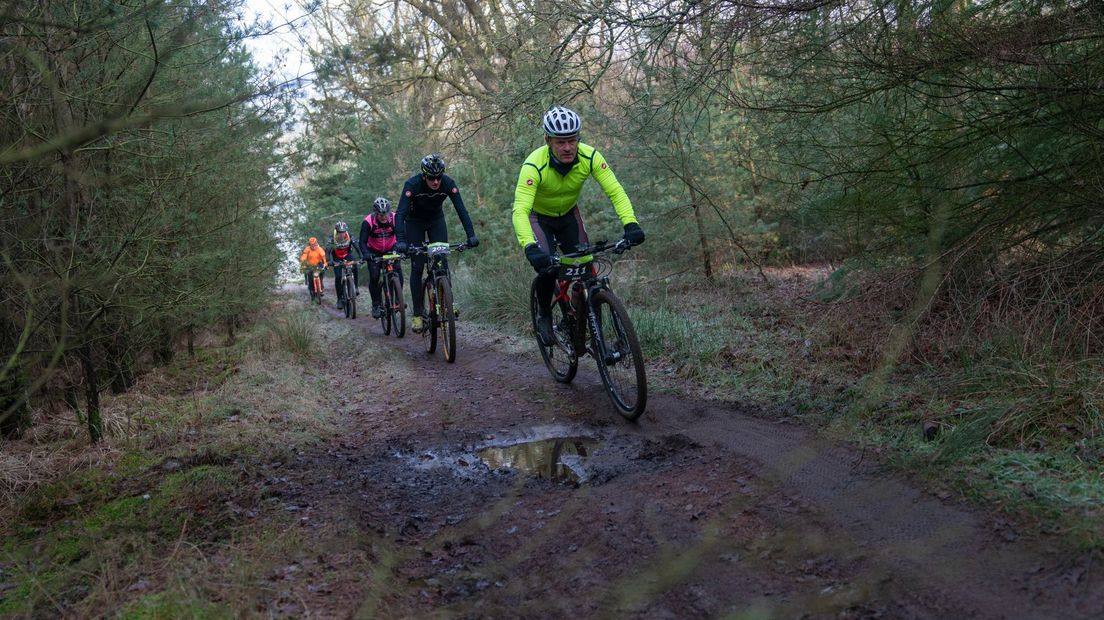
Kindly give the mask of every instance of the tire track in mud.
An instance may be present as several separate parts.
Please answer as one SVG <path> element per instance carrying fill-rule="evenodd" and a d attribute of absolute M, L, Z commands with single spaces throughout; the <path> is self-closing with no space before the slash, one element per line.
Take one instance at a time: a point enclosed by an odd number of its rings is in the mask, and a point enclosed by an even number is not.
<path fill-rule="evenodd" d="M 680 468 L 711 459 L 736 463 L 739 471 L 730 475 L 742 492 L 727 518 L 748 513 L 782 527 L 782 535 L 820 541 L 810 547 L 835 567 L 836 578 L 850 580 L 853 600 L 819 612 L 803 588 L 794 586 L 773 609 L 775 613 L 815 611 L 814 617 L 863 617 L 1104 618 L 1104 581 L 1087 556 L 1066 555 L 1045 547 L 1045 541 L 1007 540 L 994 526 L 999 520 L 981 511 L 941 500 L 855 450 L 826 442 L 798 428 L 760 418 L 739 407 L 652 393 L 648 410 L 637 424 L 626 423 L 612 409 L 589 359 L 581 360 L 580 374 L 571 385 L 558 384 L 548 375 L 535 349 L 527 354 L 506 353 L 477 343 L 463 321 L 458 324 L 457 362 L 448 365 L 441 354 L 426 355 L 419 336 L 409 333 L 402 339 L 381 335 L 378 320 L 355 320 L 382 346 L 401 351 L 416 372 L 430 373 L 440 393 L 420 396 L 443 406 L 462 399 L 466 412 L 425 434 L 409 428 L 406 440 L 421 445 L 470 442 L 471 437 L 505 435 L 542 424 L 555 423 L 588 429 L 608 443 L 622 441 L 685 453 Z M 643 610 L 644 615 L 686 612 L 685 591 L 675 590 Z M 751 559 L 749 567 L 713 571 L 716 577 L 751 583 L 763 568 L 761 560 Z M 647 493 L 648 486 L 633 465 L 619 471 L 620 484 L 637 484 L 632 492 Z M 810 576 L 775 570 L 775 579 L 801 581 Z M 603 484 L 588 488 L 589 497 L 605 499 Z M 641 501 L 662 503 L 669 488 Z M 495 548 L 494 534 L 485 533 L 484 548 Z M 676 478 L 672 485 L 694 486 Z M 848 616 L 838 609 L 860 610 Z M 760 586 L 768 596 L 775 587 Z"/>

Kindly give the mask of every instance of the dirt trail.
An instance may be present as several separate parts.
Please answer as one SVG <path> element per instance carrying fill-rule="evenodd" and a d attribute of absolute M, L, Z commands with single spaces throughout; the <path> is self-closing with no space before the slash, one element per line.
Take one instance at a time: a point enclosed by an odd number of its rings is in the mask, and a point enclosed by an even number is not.
<path fill-rule="evenodd" d="M 823 442 L 797 427 L 765 421 L 737 408 L 654 394 L 639 424 L 626 423 L 613 412 L 587 359 L 573 385 L 553 382 L 535 352 L 511 354 L 474 342 L 474 329 L 460 322 L 457 363 L 424 353 L 420 336 L 383 337 L 377 322 L 364 317 L 353 322 L 408 363 L 413 374 L 387 402 L 348 402 L 348 438 L 323 454 L 309 455 L 293 475 L 296 500 L 312 507 L 319 520 L 353 518 L 368 541 L 362 544 L 390 569 L 372 576 L 366 601 L 333 596 L 311 603 L 326 616 L 423 616 L 433 612 L 464 616 L 799 617 L 822 618 L 1104 618 L 1104 581 L 1089 557 L 1064 556 L 1048 549 L 1045 541 L 1027 541 L 1002 519 L 932 496 L 880 466 L 872 457 Z M 536 465 L 556 451 L 567 466 Z"/>

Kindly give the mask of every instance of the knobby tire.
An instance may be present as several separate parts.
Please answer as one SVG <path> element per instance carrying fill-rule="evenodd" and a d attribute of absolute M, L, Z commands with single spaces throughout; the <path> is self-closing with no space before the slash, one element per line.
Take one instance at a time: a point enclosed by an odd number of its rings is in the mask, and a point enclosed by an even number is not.
<path fill-rule="evenodd" d="M 351 277 L 345 276 L 343 284 L 344 284 L 345 302 L 345 314 L 347 318 L 354 319 L 356 318 L 356 295 L 354 282 Z"/>
<path fill-rule="evenodd" d="M 397 273 L 391 273 L 388 278 L 388 283 L 387 287 L 390 292 L 391 301 L 389 306 L 385 309 L 385 313 L 391 316 L 395 327 L 396 335 L 399 338 L 404 337 L 406 325 L 405 318 L 405 306 L 402 295 L 402 283 L 400 278 Z"/>
<path fill-rule="evenodd" d="M 456 336 L 455 317 L 453 306 L 453 299 L 450 279 L 444 276 L 437 279 L 437 286 L 439 305 L 439 319 L 442 329 L 442 348 L 446 361 L 450 363 L 456 362 Z"/>
<path fill-rule="evenodd" d="M 433 279 L 431 277 L 426 279 L 423 288 L 423 311 L 427 316 L 423 326 L 422 334 L 425 346 L 425 350 L 427 354 L 431 354 L 436 351 L 437 339 L 437 318 L 436 314 L 437 304 L 436 293 L 434 287 Z"/>
<path fill-rule="evenodd" d="M 637 420 L 645 412 L 647 397 L 647 385 L 643 357 L 633 324 L 623 303 L 611 290 L 599 290 L 594 292 L 591 301 L 593 309 L 598 316 L 604 348 L 594 342 L 594 354 L 603 383 L 610 398 L 618 412 L 628 420 Z M 614 360 L 615 353 L 618 359 Z"/>
<path fill-rule="evenodd" d="M 392 301 L 390 289 L 385 282 L 381 292 L 382 296 L 383 311 L 380 316 L 383 333 L 385 335 L 390 335 L 393 323 L 393 318 L 391 313 Z"/>

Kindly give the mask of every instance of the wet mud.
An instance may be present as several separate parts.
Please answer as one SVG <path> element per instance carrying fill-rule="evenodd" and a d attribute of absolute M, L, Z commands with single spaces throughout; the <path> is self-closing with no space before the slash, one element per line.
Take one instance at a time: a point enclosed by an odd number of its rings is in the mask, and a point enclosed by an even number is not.
<path fill-rule="evenodd" d="M 354 523 L 363 536 L 359 542 L 384 568 L 368 578 L 372 596 L 352 609 L 322 599 L 310 601 L 317 615 L 337 617 L 558 617 L 939 618 L 1104 618 L 1104 580 L 1092 557 L 1058 549 L 1051 541 L 1001 535 L 992 525 L 1001 518 L 933 495 L 894 474 L 871 457 L 819 439 L 791 425 L 777 424 L 739 407 L 655 395 L 639 424 L 626 423 L 612 410 L 593 369 L 583 367 L 572 385 L 556 384 L 546 372 L 536 351 L 512 355 L 474 342 L 459 323 L 457 363 L 423 353 L 421 339 L 383 337 L 376 321 L 354 321 L 426 379 L 395 384 L 388 400 L 353 399 L 346 408 L 348 434 L 337 444 L 303 457 L 300 467 L 278 473 L 292 482 L 285 501 L 310 507 L 323 518 Z"/>

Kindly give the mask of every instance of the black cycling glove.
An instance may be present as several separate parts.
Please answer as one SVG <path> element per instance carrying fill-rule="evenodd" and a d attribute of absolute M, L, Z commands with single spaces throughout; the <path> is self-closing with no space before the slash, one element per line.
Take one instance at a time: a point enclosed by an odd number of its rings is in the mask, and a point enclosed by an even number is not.
<path fill-rule="evenodd" d="M 642 244 L 645 240 L 645 234 L 641 227 L 636 223 L 629 223 L 624 226 L 624 238 L 629 244 L 634 246 Z"/>
<path fill-rule="evenodd" d="M 527 259 L 536 271 L 542 271 L 552 265 L 552 259 L 550 255 L 542 249 L 535 242 L 526 246 L 524 251 Z"/>

